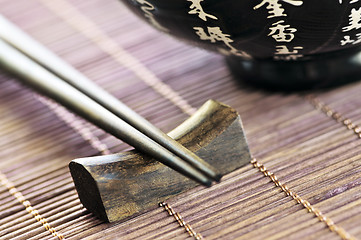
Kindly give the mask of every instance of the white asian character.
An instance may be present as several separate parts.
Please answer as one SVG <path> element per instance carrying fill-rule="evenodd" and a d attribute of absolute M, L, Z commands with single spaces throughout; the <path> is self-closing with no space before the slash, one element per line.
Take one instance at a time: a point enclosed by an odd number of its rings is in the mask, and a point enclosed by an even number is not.
<path fill-rule="evenodd" d="M 357 33 L 359 34 L 356 34 L 357 40 L 354 40 L 353 44 L 352 42 L 353 45 L 361 43 L 361 33 Z"/>
<path fill-rule="evenodd" d="M 199 36 L 201 40 L 208 40 L 212 42 L 213 43 L 218 42 L 216 41 L 222 42 L 229 48 L 229 52 L 222 49 L 219 49 L 220 52 L 224 54 L 228 55 L 230 54 L 247 58 L 251 58 L 251 56 L 245 52 L 243 51 L 238 50 L 231 45 L 232 42 L 234 42 L 230 37 L 230 35 L 228 34 L 223 33 L 220 27 L 207 27 L 207 32 L 201 27 L 194 27 L 193 29 L 195 30 L 197 35 Z"/>
<path fill-rule="evenodd" d="M 190 14 L 198 14 L 198 17 L 204 21 L 207 21 L 207 17 L 213 19 L 217 20 L 218 19 L 217 17 L 210 14 L 205 13 L 201 5 L 201 2 L 204 0 L 186 0 L 193 3 L 192 4 L 190 7 L 191 11 L 187 12 Z"/>
<path fill-rule="evenodd" d="M 292 34 L 298 30 L 294 28 L 290 28 L 290 25 L 281 25 L 286 21 L 282 20 L 271 25 L 275 27 L 273 27 L 268 28 L 272 31 L 268 34 L 268 36 L 272 36 L 277 42 L 291 42 L 294 38 L 294 34 Z"/>
<path fill-rule="evenodd" d="M 231 39 L 229 34 L 224 34 L 220 28 L 221 27 L 207 27 L 207 32 L 209 33 L 206 33 L 202 27 L 195 27 L 192 29 L 196 30 L 196 34 L 200 37 L 201 40 L 208 40 L 214 43 L 217 41 L 221 41 L 225 43 L 230 43 L 234 41 Z"/>
<path fill-rule="evenodd" d="M 349 4 L 357 3 L 359 0 L 350 0 L 350 3 Z M 339 3 L 342 4 L 343 2 L 343 0 L 339 0 Z"/>
<path fill-rule="evenodd" d="M 247 52 L 239 50 L 233 47 L 230 47 L 232 48 L 228 50 L 223 48 L 218 48 L 218 52 L 224 55 L 228 56 L 232 55 L 241 57 L 245 59 L 252 59 L 252 56 L 247 53 Z"/>
<path fill-rule="evenodd" d="M 267 4 L 266 10 L 267 9 L 268 9 L 270 14 L 267 18 L 279 17 L 283 16 L 287 16 L 288 15 L 284 13 L 284 9 L 281 4 L 280 1 L 288 3 L 295 6 L 300 6 L 303 4 L 303 0 L 262 0 L 262 2 L 254 7 L 253 9 L 256 10 Z"/>
<path fill-rule="evenodd" d="M 351 10 L 351 14 L 349 16 L 349 26 L 343 27 L 343 32 L 352 31 L 350 30 L 357 29 L 361 28 L 361 9 L 360 7 L 357 11 L 355 8 Z"/>
<path fill-rule="evenodd" d="M 292 60 L 296 60 L 302 57 L 304 56 L 301 54 L 299 54 L 299 50 L 301 50 L 304 48 L 301 46 L 296 46 L 295 48 L 294 46 L 292 51 L 288 49 L 288 47 L 284 45 L 279 45 L 281 46 L 276 46 L 276 52 L 274 58 L 276 60 L 285 60 L 287 61 Z"/>
<path fill-rule="evenodd" d="M 144 15 L 153 26 L 159 30 L 165 32 L 169 32 L 169 30 L 161 25 L 154 17 L 153 13 L 151 12 L 155 10 L 155 8 L 152 4 L 145 0 L 135 0 L 140 4 L 142 4 L 141 9 L 144 13 Z"/>
<path fill-rule="evenodd" d="M 352 40 L 350 36 L 349 35 L 346 35 L 345 37 L 344 35 L 344 39 L 340 41 L 341 45 L 341 46 L 345 46 L 346 44 L 350 44 L 355 42 L 355 40 Z"/>

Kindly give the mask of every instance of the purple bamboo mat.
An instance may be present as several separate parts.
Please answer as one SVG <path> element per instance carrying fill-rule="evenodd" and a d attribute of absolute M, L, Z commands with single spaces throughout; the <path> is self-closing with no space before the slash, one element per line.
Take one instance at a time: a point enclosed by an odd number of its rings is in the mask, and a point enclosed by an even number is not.
<path fill-rule="evenodd" d="M 40 0 L 0 0 L 0 12 L 29 34 L 164 131 L 169 131 L 181 123 L 197 108 L 210 98 L 218 100 L 234 107 L 241 115 L 252 154 L 283 183 L 292 191 L 319 211 L 334 224 L 330 226 L 300 204 L 251 164 L 226 176 L 222 182 L 209 189 L 199 187 L 167 202 L 193 230 L 205 239 L 336 239 L 361 236 L 361 140 L 356 133 L 356 126 L 361 124 L 360 96 L 361 82 L 314 94 L 331 108 L 349 119 L 354 125 L 351 130 L 316 108 L 300 94 L 269 93 L 239 85 L 231 76 L 221 56 L 190 47 L 156 31 L 136 18 L 118 1 Z M 107 223 L 100 221 L 85 209 L 79 201 L 67 165 L 74 158 L 99 155 L 103 152 L 118 152 L 128 149 L 127 145 L 36 95 L 7 75 L 0 72 L 0 239 L 195 239 L 167 211 L 157 205 L 142 215 L 123 222 Z M 333 226 L 337 227 L 339 231 L 331 231 Z"/>

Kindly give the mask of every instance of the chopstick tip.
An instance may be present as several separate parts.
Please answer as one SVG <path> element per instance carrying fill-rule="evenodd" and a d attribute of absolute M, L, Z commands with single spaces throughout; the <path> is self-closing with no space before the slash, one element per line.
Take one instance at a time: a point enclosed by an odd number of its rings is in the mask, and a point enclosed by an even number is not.
<path fill-rule="evenodd" d="M 212 181 L 210 180 L 205 181 L 207 182 L 203 182 L 203 185 L 207 187 L 211 187 L 212 185 Z"/>
<path fill-rule="evenodd" d="M 217 174 L 214 179 L 218 184 L 220 182 L 222 177 L 224 176 L 220 174 Z"/>

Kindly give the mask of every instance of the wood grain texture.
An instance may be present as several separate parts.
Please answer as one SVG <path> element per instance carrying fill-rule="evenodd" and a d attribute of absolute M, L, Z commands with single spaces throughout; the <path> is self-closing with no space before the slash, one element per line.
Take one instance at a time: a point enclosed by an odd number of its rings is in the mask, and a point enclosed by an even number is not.
<path fill-rule="evenodd" d="M 160 79 L 194 107 L 198 108 L 211 97 L 234 107 L 241 116 L 251 153 L 282 181 L 352 235 L 357 237 L 361 236 L 361 191 L 360 140 L 354 133 L 316 109 L 298 93 L 288 94 L 262 91 L 238 84 L 230 74 L 221 57 L 185 45 L 157 32 L 136 18 L 116 1 L 85 0 L 66 1 L 81 13 L 89 18 L 111 38 L 148 68 Z M 155 207 L 125 222 L 109 223 L 101 221 L 85 209 L 79 201 L 67 166 L 72 159 L 99 155 L 98 151 L 33 96 L 31 91 L 20 85 L 13 79 L 0 74 L 0 170 L 47 220 L 60 233 L 67 239 L 189 239 L 188 233 L 162 208 Z M 180 213 L 186 222 L 206 239 L 341 239 L 322 223 L 286 195 L 250 164 L 225 176 L 221 182 L 209 189 L 197 187 L 167 201 L 176 211 Z M 38 0 L 0 0 L 0 12 L 100 85 L 166 132 L 181 124 L 189 116 L 179 108 L 156 92 L 138 76 L 122 66 L 90 40 Z M 0 189 L 0 239 L 53 239 L 52 235 L 26 211 L 24 207 L 1 184 Z M 335 110 L 351 119 L 356 125 L 361 125 L 361 83 L 313 93 Z M 126 145 L 85 122 L 84 124 L 113 154 L 128 149 Z M 57 0 L 47 2 L 56 5 L 57 12 L 67 12 L 70 7 Z"/>
<path fill-rule="evenodd" d="M 118 153 L 119 154 L 88 158 L 76 159 L 69 164 L 70 171 L 80 199 L 86 208 L 103 220 L 112 222 L 122 220 L 140 213 L 184 192 L 193 188 L 199 184 L 185 177 L 157 161 L 135 151 Z M 225 175 L 242 167 L 249 164 L 251 158 L 239 115 L 231 108 L 215 101 L 209 100 L 191 117 L 168 134 L 206 161 L 217 170 L 219 174 Z"/>

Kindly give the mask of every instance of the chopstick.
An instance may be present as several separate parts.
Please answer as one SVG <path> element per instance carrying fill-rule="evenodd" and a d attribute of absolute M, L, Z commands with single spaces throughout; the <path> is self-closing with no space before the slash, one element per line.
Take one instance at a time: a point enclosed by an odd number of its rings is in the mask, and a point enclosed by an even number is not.
<path fill-rule="evenodd" d="M 26 84 L 34 88 L 43 94 L 52 98 L 79 115 L 118 138 L 121 139 L 134 147 L 138 150 L 150 155 L 159 161 L 190 178 L 199 182 L 206 186 L 210 186 L 213 180 L 219 181 L 221 176 L 206 162 L 161 131 L 117 99 L 96 85 L 79 72 L 41 45 L 31 38 L 10 22 L 0 15 L 0 64 L 7 70 L 16 75 Z"/>

